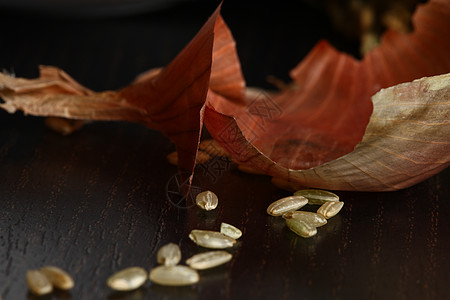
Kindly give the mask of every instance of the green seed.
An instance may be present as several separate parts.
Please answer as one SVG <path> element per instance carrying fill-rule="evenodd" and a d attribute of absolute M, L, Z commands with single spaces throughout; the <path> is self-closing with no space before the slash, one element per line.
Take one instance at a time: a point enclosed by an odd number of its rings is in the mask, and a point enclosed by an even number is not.
<path fill-rule="evenodd" d="M 286 219 L 286 223 L 289 228 L 290 229 L 295 233 L 300 236 L 307 238 L 313 236 L 317 233 L 317 229 L 313 226 L 304 221 L 296 219 Z"/>
<path fill-rule="evenodd" d="M 309 189 L 303 189 L 305 190 L 300 190 L 295 192 L 294 195 L 297 195 L 302 196 L 308 199 L 308 204 L 317 205 L 321 205 L 327 202 L 331 201 L 335 202 L 339 201 L 339 196 L 331 192 L 323 190 Z"/>
<path fill-rule="evenodd" d="M 326 218 L 322 215 L 317 213 L 302 211 L 292 211 L 284 214 L 283 213 L 283 218 L 286 219 L 295 219 L 303 221 L 313 226 L 314 227 L 319 227 L 325 225 L 327 222 Z"/>
<path fill-rule="evenodd" d="M 328 219 L 336 215 L 337 215 L 344 205 L 344 202 L 326 202 L 328 203 L 324 203 L 317 211 L 317 213 L 322 215 L 327 219 Z"/>
<path fill-rule="evenodd" d="M 267 209 L 267 213 L 270 215 L 275 216 L 280 216 L 287 212 L 292 211 L 298 210 L 299 209 L 308 203 L 308 201 L 305 197 L 301 196 L 290 196 L 278 200 L 270 204 Z"/>

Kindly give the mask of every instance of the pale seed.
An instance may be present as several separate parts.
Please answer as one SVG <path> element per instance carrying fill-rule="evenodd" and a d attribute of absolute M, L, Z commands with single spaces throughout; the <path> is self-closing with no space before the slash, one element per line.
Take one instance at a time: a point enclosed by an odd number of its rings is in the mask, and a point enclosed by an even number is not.
<path fill-rule="evenodd" d="M 63 290 L 69 290 L 73 288 L 74 286 L 74 282 L 71 276 L 65 271 L 57 267 L 53 266 L 45 266 L 40 269 L 40 270 L 48 279 L 52 285 L 56 288 Z"/>
<path fill-rule="evenodd" d="M 286 219 L 286 223 L 289 228 L 296 234 L 306 238 L 313 236 L 317 233 L 317 229 L 313 226 L 304 221 L 296 219 L 292 218 L 294 219 Z"/>
<path fill-rule="evenodd" d="M 186 266 L 177 265 L 175 266 L 160 266 L 153 268 L 150 272 L 149 279 L 153 282 L 161 285 L 174 286 L 179 286 L 190 285 L 199 282 L 199 275 L 196 270 L 190 268 Z"/>
<path fill-rule="evenodd" d="M 43 295 L 51 293 L 53 291 L 53 287 L 49 280 L 43 273 L 38 270 L 29 270 L 26 274 L 26 281 L 30 291 L 36 295 Z"/>
<path fill-rule="evenodd" d="M 212 210 L 216 208 L 218 204 L 218 198 L 216 194 L 210 191 L 206 191 L 199 193 L 196 197 L 196 204 L 201 208 L 208 211 Z"/>
<path fill-rule="evenodd" d="M 319 227 L 325 225 L 327 222 L 326 218 L 322 215 L 317 213 L 302 211 L 293 211 L 283 214 L 283 218 L 286 219 L 294 219 L 301 220 L 315 227 Z"/>
<path fill-rule="evenodd" d="M 193 241 L 198 245 L 206 248 L 221 249 L 233 247 L 236 242 L 236 240 L 219 232 L 214 231 L 200 230 L 192 230 L 189 236 L 189 238 Z"/>
<path fill-rule="evenodd" d="M 336 215 L 337 215 L 344 205 L 344 202 L 339 202 L 341 201 L 337 202 L 328 202 L 323 204 L 317 211 L 317 213 L 322 215 L 327 219 L 328 219 Z"/>
<path fill-rule="evenodd" d="M 317 205 L 321 205 L 327 202 L 333 201 L 335 202 L 339 201 L 339 196 L 331 192 L 323 190 L 311 189 L 303 189 L 305 190 L 300 190 L 295 192 L 294 195 L 299 195 L 304 197 L 308 199 L 308 204 Z"/>
<path fill-rule="evenodd" d="M 108 278 L 106 283 L 111 289 L 119 291 L 128 291 L 133 290 L 138 288 L 144 284 L 147 278 L 147 271 L 140 267 L 130 267 L 117 272 Z"/>
<path fill-rule="evenodd" d="M 157 255 L 157 262 L 162 265 L 171 266 L 175 265 L 179 263 L 181 259 L 181 251 L 178 245 L 173 243 L 170 243 L 163 246 L 158 250 Z"/>
<path fill-rule="evenodd" d="M 211 251 L 202 253 L 195 255 L 190 258 L 186 260 L 186 264 L 188 264 L 191 268 L 201 270 L 215 267 L 223 264 L 231 260 L 232 256 L 231 254 L 225 251 L 220 250 L 218 251 Z"/>
<path fill-rule="evenodd" d="M 298 210 L 299 209 L 308 203 L 308 201 L 305 197 L 301 196 L 290 196 L 278 200 L 269 205 L 267 209 L 267 213 L 274 216 L 280 216 L 287 212 L 292 211 Z"/>
<path fill-rule="evenodd" d="M 240 230 L 236 227 L 230 224 L 222 222 L 221 225 L 220 232 L 227 236 L 228 236 L 235 239 L 239 239 L 242 235 L 242 231 Z"/>

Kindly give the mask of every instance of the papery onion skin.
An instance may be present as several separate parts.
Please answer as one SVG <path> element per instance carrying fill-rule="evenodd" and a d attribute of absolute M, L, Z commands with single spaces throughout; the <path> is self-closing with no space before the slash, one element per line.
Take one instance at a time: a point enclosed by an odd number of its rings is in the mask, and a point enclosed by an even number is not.
<path fill-rule="evenodd" d="M 390 191 L 405 188 L 420 182 L 446 168 L 450 163 L 450 101 L 450 73 L 422 79 L 381 90 L 373 98 L 374 109 L 363 139 L 352 152 L 333 161 L 305 170 L 295 170 L 284 168 L 262 153 L 249 142 L 242 133 L 235 119 L 217 112 L 211 107 L 207 107 L 205 115 L 205 123 L 211 131 L 222 133 L 213 136 L 224 148 L 240 161 L 245 163 L 270 175 L 299 185 L 334 190 L 369 191 Z M 228 128 L 221 132 L 219 128 Z"/>

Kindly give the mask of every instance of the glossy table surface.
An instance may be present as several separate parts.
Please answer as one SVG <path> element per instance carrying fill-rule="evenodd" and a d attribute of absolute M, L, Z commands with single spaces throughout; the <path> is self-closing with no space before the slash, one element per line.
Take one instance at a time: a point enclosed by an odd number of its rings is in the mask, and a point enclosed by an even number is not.
<path fill-rule="evenodd" d="M 273 186 L 269 177 L 242 173 L 228 160 L 216 159 L 197 169 L 194 187 L 212 189 L 219 197 L 219 207 L 210 213 L 202 211 L 176 196 L 177 169 L 166 161 L 165 156 L 175 148 L 163 134 L 137 124 L 114 122 L 99 122 L 88 124 L 80 131 L 64 137 L 46 128 L 43 119 L 0 111 L 0 295 L 3 300 L 30 299 L 449 299 L 450 274 L 450 173 L 448 169 L 416 186 L 401 191 L 382 193 L 336 192 L 346 204 L 339 215 L 333 218 L 310 240 L 298 237 L 288 229 L 282 219 L 269 216 L 265 211 L 269 203 L 289 193 Z M 200 1 L 139 15 L 110 18 L 63 17 L 1 10 L 2 43 L 0 49 L 0 67 L 23 77 L 36 77 L 38 64 L 55 65 L 65 70 L 81 83 L 95 90 L 116 89 L 125 85 L 142 71 L 167 64 L 195 34 L 214 9 L 216 2 Z M 223 15 L 235 36 L 244 74 L 249 85 L 269 87 L 264 78 L 270 74 L 286 80 L 289 72 L 320 38 L 328 38 L 341 49 L 352 52 L 358 46 L 334 31 L 322 10 L 302 3 L 265 6 L 224 2 Z M 243 236 L 230 251 L 234 258 L 226 265 L 200 272 L 200 283 L 187 287 L 164 287 L 148 282 L 140 289 L 127 293 L 112 292 L 104 282 L 115 271 L 131 266 L 140 266 L 149 269 L 156 266 L 156 252 L 164 244 L 172 242 L 180 245 L 184 259 L 203 250 L 187 238 L 191 229 L 218 230 L 222 221 L 242 228 Z M 68 271 L 75 278 L 75 288 L 69 292 L 56 291 L 52 296 L 38 298 L 29 293 L 25 281 L 26 270 L 54 264 Z"/>

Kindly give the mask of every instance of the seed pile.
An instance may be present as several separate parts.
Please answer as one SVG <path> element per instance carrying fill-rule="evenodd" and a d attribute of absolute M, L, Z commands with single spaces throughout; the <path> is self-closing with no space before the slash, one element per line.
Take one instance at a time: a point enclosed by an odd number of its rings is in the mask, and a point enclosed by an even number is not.
<path fill-rule="evenodd" d="M 26 274 L 26 280 L 29 290 L 34 294 L 39 296 L 49 294 L 53 291 L 54 288 L 62 290 L 71 290 L 74 286 L 74 282 L 72 278 L 68 273 L 61 269 L 57 267 L 53 266 L 45 266 L 38 270 L 28 270 Z"/>
<path fill-rule="evenodd" d="M 140 267 L 130 267 L 117 272 L 108 278 L 107 284 L 111 289 L 119 291 L 130 291 L 139 288 L 146 282 L 147 278 L 154 283 L 166 286 L 183 286 L 195 284 L 200 280 L 200 276 L 197 270 L 202 270 L 212 268 L 226 263 L 232 259 L 232 255 L 226 251 L 218 250 L 205 252 L 194 255 L 185 261 L 188 266 L 182 265 L 178 265 L 182 257 L 181 250 L 177 244 L 170 243 L 161 247 L 157 253 L 157 261 L 159 265 L 151 269 L 149 273 L 144 269 Z M 239 238 L 243 234 L 240 230 L 232 225 L 225 223 L 221 223 L 221 232 L 202 230 L 192 230 L 189 236 L 195 243 L 201 246 L 209 248 L 223 248 L 232 247 L 236 242 L 235 238 Z"/>
<path fill-rule="evenodd" d="M 336 215 L 342 209 L 344 202 L 339 201 L 339 197 L 334 193 L 327 191 L 311 189 L 306 189 L 295 192 L 293 196 L 286 197 L 278 200 L 269 205 L 267 209 L 267 213 L 273 216 L 281 216 L 285 219 L 287 227 L 298 235 L 306 238 L 311 237 L 317 234 L 317 228 L 326 224 L 328 219 Z M 316 213 L 297 210 L 307 204 L 314 205 L 320 205 L 320 206 Z"/>

